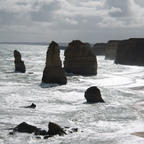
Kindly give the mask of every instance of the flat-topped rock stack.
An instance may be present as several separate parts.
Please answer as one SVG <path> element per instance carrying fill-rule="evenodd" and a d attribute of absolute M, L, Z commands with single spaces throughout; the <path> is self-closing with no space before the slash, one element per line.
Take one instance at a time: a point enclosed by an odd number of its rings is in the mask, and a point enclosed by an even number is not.
<path fill-rule="evenodd" d="M 70 43 L 69 44 L 66 50 L 65 51 L 64 56 L 65 54 L 64 67 L 65 71 L 69 73 L 72 73 L 80 75 L 96 75 L 97 73 L 97 60 L 95 54 L 93 53 L 91 48 L 89 44 L 88 43 L 84 43 L 79 40 L 75 40 Z"/>
<path fill-rule="evenodd" d="M 110 40 L 112 41 L 108 41 L 108 42 L 105 49 L 105 59 L 109 59 L 114 60 L 116 56 L 116 50 L 117 52 L 118 43 L 121 41 L 115 40 Z"/>
<path fill-rule="evenodd" d="M 134 65 L 142 65 L 143 67 L 144 63 L 144 38 L 130 38 L 132 39 L 124 40 L 123 40 L 119 42 L 117 51 L 116 56 L 115 63 L 119 64 Z"/>
<path fill-rule="evenodd" d="M 97 43 L 93 45 L 92 49 L 96 56 L 97 55 L 105 55 L 105 49 L 107 45 L 106 43 Z"/>
<path fill-rule="evenodd" d="M 25 73 L 26 69 L 25 66 L 24 61 L 21 60 L 21 55 L 19 51 L 15 50 L 14 51 L 14 55 L 15 61 L 14 59 L 15 67 L 15 72 L 18 72 Z"/>
<path fill-rule="evenodd" d="M 67 83 L 67 81 L 64 69 L 62 68 L 62 64 L 60 58 L 60 53 L 59 46 L 56 42 L 52 41 L 49 46 L 48 50 L 47 51 L 46 59 L 46 63 L 43 73 L 42 82 L 45 83 L 50 83 L 65 84 Z"/>

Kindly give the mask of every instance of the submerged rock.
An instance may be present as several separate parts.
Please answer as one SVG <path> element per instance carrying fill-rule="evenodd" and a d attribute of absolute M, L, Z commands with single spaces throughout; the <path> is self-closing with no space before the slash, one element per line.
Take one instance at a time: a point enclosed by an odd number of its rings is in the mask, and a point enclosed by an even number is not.
<path fill-rule="evenodd" d="M 40 129 L 34 126 L 30 125 L 25 122 L 22 123 L 16 126 L 13 130 L 15 132 L 29 133 L 35 133 L 35 132 L 40 130 Z"/>
<path fill-rule="evenodd" d="M 144 66 L 144 38 L 130 38 L 132 39 L 124 40 L 123 40 L 119 42 L 116 56 L 115 63 L 118 64 L 134 65 L 139 65 Z"/>
<path fill-rule="evenodd" d="M 100 90 L 95 86 L 88 88 L 85 93 L 84 95 L 88 103 L 95 103 L 104 102 L 104 101 L 101 96 Z"/>
<path fill-rule="evenodd" d="M 26 69 L 25 66 L 24 61 L 21 60 L 21 55 L 19 51 L 15 50 L 14 51 L 14 55 L 15 61 L 14 59 L 15 66 L 15 70 L 16 72 L 20 72 L 25 73 Z"/>
<path fill-rule="evenodd" d="M 25 122 L 23 122 L 21 123 L 14 128 L 12 132 L 8 133 L 11 135 L 15 134 L 16 132 L 25 133 L 34 133 L 39 139 L 40 137 L 38 136 L 45 136 L 42 138 L 46 139 L 53 136 L 57 135 L 62 136 L 66 134 L 66 129 L 65 131 L 62 127 L 55 123 L 51 122 L 49 122 L 48 127 L 48 131 L 44 130 L 41 129 L 36 127 L 37 126 L 30 125 Z M 74 128 L 70 129 L 68 127 L 68 133 L 78 132 L 78 128 Z"/>
<path fill-rule="evenodd" d="M 65 73 L 65 72 L 62 67 L 62 64 L 60 58 L 60 52 L 58 44 L 53 41 L 52 41 L 50 45 L 49 46 L 47 53 L 46 60 L 46 65 L 43 72 L 42 82 L 45 83 L 50 83 L 65 84 L 67 83 L 67 79 Z"/>
<path fill-rule="evenodd" d="M 34 108 L 32 109 L 36 108 L 36 104 L 32 103 L 30 106 L 26 106 L 23 108 Z"/>
<path fill-rule="evenodd" d="M 82 43 L 82 42 L 78 40 L 75 40 L 70 43 L 69 44 L 67 48 L 64 53 L 65 57 L 64 64 L 64 68 L 66 72 L 71 73 L 82 75 L 96 75 L 97 73 L 97 60 L 95 55 L 92 51 L 92 49 L 91 49 L 89 44 L 87 43 Z"/>

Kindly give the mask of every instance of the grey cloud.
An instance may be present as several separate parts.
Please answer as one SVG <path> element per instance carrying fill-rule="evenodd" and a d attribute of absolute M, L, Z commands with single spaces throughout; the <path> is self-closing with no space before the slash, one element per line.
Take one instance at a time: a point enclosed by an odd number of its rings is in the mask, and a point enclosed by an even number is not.
<path fill-rule="evenodd" d="M 107 0 L 106 3 L 107 7 L 110 8 L 119 8 L 120 10 L 121 11 L 114 12 L 110 12 L 110 15 L 114 17 L 124 17 L 130 15 L 129 6 L 129 0 Z"/>
<path fill-rule="evenodd" d="M 5 24 L 9 25 L 15 23 L 15 22 L 17 18 L 16 19 L 16 14 L 14 13 L 12 13 L 0 10 L 0 24 L 5 25 Z"/>
<path fill-rule="evenodd" d="M 50 21 L 54 18 L 54 14 L 56 10 L 60 8 L 60 3 L 56 2 L 58 1 L 54 1 L 50 3 L 49 4 L 45 3 L 44 2 L 38 11 L 32 11 L 30 14 L 33 21 L 45 21 L 49 22 Z"/>

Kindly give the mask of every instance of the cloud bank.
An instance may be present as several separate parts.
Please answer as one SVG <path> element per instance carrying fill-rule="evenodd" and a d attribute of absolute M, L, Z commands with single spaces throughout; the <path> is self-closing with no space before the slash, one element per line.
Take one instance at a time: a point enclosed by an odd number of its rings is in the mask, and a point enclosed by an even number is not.
<path fill-rule="evenodd" d="M 52 40 L 61 41 L 69 41 L 73 39 L 79 39 L 92 42 L 106 41 L 110 39 L 122 39 L 130 37 L 144 37 L 142 30 L 144 30 L 144 0 L 0 0 L 0 41 L 48 41 Z"/>

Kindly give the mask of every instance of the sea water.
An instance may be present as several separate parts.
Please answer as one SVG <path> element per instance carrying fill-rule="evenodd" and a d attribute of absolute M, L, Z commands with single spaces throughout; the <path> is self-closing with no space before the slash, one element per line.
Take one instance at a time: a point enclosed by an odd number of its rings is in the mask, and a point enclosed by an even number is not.
<path fill-rule="evenodd" d="M 41 85 L 42 76 L 45 63 L 47 47 L 45 46 L 23 45 L 0 45 L 0 144 L 144 144 L 144 139 L 133 135 L 131 133 L 144 131 L 144 67 L 134 66 L 116 65 L 112 60 L 105 60 L 104 56 L 98 56 L 98 76 L 88 76 L 88 77 L 72 75 L 67 76 L 68 81 L 67 85 L 51 87 L 51 85 Z M 37 139 L 33 134 L 17 133 L 14 135 L 8 135 L 11 129 L 22 122 L 26 122 L 41 128 L 47 130 L 49 122 L 54 122 L 63 127 L 65 126 L 78 128 L 78 132 L 62 136 L 55 136 L 46 140 L 42 139 Z M 90 86 L 97 86 L 101 91 L 102 96 L 106 103 L 90 104 L 85 103 L 84 93 Z M 14 73 L 14 61 L 13 52 L 15 49 L 20 51 L 26 66 L 26 73 Z M 31 105 L 31 103 L 35 103 L 37 105 L 36 109 L 25 109 L 23 106 Z M 64 51 L 61 51 L 61 59 L 64 60 Z"/>

